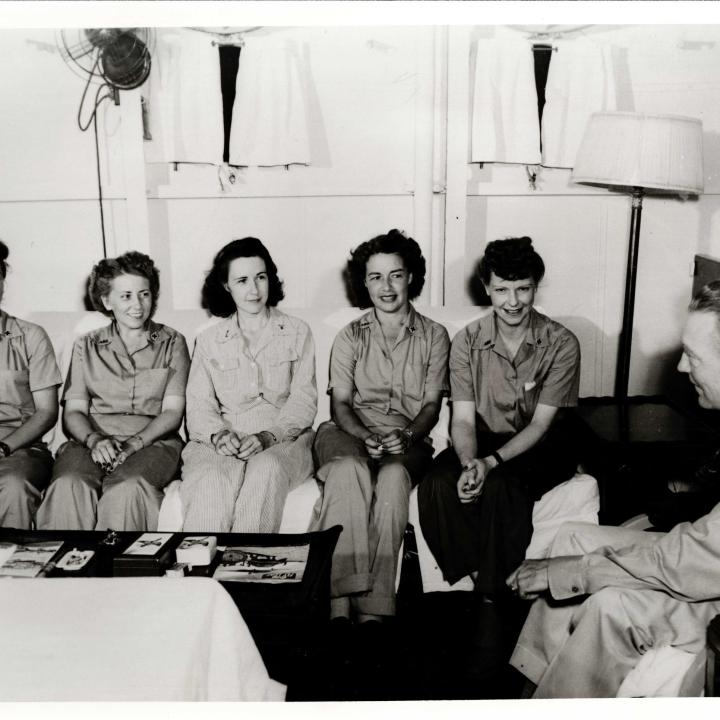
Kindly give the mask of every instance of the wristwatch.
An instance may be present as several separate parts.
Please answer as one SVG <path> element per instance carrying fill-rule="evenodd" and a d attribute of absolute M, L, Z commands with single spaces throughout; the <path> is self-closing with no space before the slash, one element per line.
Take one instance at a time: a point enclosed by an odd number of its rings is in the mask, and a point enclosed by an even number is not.
<path fill-rule="evenodd" d="M 2 452 L 2 456 L 5 457 L 11 456 L 12 452 L 9 446 L 5 443 L 0 441 L 0 451 Z"/>
<path fill-rule="evenodd" d="M 413 430 L 411 428 L 407 427 L 401 431 L 402 433 L 407 439 L 409 445 L 413 443 L 415 438 L 415 434 Z"/>

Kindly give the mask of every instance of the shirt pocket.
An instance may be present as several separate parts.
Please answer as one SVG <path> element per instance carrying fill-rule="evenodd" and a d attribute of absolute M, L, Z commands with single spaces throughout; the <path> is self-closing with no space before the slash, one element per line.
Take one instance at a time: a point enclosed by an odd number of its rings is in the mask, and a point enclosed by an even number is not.
<path fill-rule="evenodd" d="M 279 393 L 285 393 L 289 392 L 294 367 L 294 363 L 298 360 L 298 354 L 295 348 L 290 345 L 283 344 L 278 347 L 271 350 L 269 359 L 268 374 L 266 381 L 268 387 Z"/>
<path fill-rule="evenodd" d="M 522 416 L 528 420 L 531 420 L 537 405 L 542 385 L 540 382 L 531 380 L 519 387 L 519 403 Z"/>
<path fill-rule="evenodd" d="M 222 401 L 230 396 L 235 399 L 242 400 L 247 394 L 246 389 L 252 382 L 252 378 L 248 376 L 247 370 L 236 356 L 231 358 L 212 359 L 211 364 L 211 376 L 217 397 Z"/>
<path fill-rule="evenodd" d="M 136 376 L 135 385 L 135 408 L 140 414 L 157 416 L 161 412 L 165 391 L 169 377 L 170 368 L 154 368 L 139 371 Z"/>
<path fill-rule="evenodd" d="M 29 385 L 29 371 L 26 369 L 22 370 L 0 370 L 0 402 L 6 405 L 10 405 L 17 408 L 33 408 L 34 404 L 32 398 L 32 394 Z"/>

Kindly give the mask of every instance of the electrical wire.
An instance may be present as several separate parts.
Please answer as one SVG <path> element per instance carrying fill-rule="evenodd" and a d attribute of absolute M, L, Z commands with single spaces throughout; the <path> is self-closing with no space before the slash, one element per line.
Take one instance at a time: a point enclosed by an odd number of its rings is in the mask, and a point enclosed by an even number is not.
<path fill-rule="evenodd" d="M 96 170 L 98 189 L 98 197 L 101 226 L 103 257 L 107 259 L 107 245 L 105 227 L 101 173 L 99 150 L 99 141 L 97 123 L 97 112 L 99 107 L 105 99 L 114 99 L 114 89 L 109 85 L 104 83 L 99 86 L 95 96 L 94 106 L 87 123 L 83 124 L 82 119 L 82 112 L 85 105 L 87 93 L 99 61 L 99 57 L 97 57 L 93 66 L 93 70 L 88 76 L 83 92 L 80 104 L 78 109 L 77 120 L 78 126 L 83 133 L 93 124 L 96 155 Z M 105 90 L 111 91 L 101 96 L 101 93 Z"/>

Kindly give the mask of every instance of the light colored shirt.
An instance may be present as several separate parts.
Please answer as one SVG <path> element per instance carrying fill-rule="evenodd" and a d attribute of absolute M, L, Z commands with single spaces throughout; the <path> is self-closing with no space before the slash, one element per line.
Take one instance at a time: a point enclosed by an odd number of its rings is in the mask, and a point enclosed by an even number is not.
<path fill-rule="evenodd" d="M 693 523 L 685 522 L 676 526 L 668 533 L 660 536 L 656 542 L 647 546 L 630 546 L 620 549 L 602 548 L 582 556 L 552 559 L 548 570 L 550 590 L 553 597 L 560 600 L 597 591 L 605 587 L 656 590 L 664 592 L 680 600 L 690 602 L 720 599 L 720 503 L 711 512 Z"/>
<path fill-rule="evenodd" d="M 449 364 L 452 401 L 471 401 L 475 403 L 476 411 L 486 427 L 482 429 L 497 433 L 517 433 L 529 424 L 539 403 L 554 407 L 577 406 L 580 375 L 580 348 L 576 336 L 562 325 L 531 309 L 528 331 L 514 358 L 510 359 L 509 354 L 498 331 L 494 312 L 471 323 L 453 338 Z"/>
<path fill-rule="evenodd" d="M 44 329 L 37 325 L 8 315 L 0 310 L 0 439 L 7 437 L 30 418 L 36 410 L 32 393 L 46 388 L 59 386 L 62 381 L 52 346 Z"/>
<path fill-rule="evenodd" d="M 227 427 L 242 435 L 252 434 L 267 430 L 280 442 L 295 439 L 303 430 L 312 426 L 317 410 L 317 397 L 314 342 L 308 324 L 271 307 L 269 319 L 252 352 L 239 328 L 236 314 L 200 333 L 197 338 L 187 388 L 187 426 L 190 439 L 211 444 L 211 436 Z"/>
<path fill-rule="evenodd" d="M 68 400 L 88 401 L 89 406 L 89 419 L 94 428 L 106 433 L 119 436 L 129 436 L 141 431 L 152 419 L 161 413 L 163 400 L 167 396 L 184 397 L 190 360 L 185 338 L 174 329 L 151 321 L 146 332 L 146 344 L 131 354 L 127 350 L 113 322 L 104 327 L 81 336 L 75 341 L 68 377 L 63 395 L 63 404 Z"/>
<path fill-rule="evenodd" d="M 352 393 L 352 408 L 360 420 L 370 431 L 383 434 L 395 428 L 404 428 L 415 418 L 428 400 L 428 394 L 448 393 L 447 360 L 450 345 L 448 334 L 444 327 L 411 308 L 392 349 L 388 348 L 373 309 L 343 328 L 336 337 L 331 351 L 329 393 L 334 388 L 342 388 Z"/>

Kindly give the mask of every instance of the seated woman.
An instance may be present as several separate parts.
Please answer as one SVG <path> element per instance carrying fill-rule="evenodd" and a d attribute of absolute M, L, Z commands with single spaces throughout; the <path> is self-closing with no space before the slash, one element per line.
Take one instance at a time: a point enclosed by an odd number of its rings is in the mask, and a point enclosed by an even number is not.
<path fill-rule="evenodd" d="M 343 528 L 333 557 L 331 581 L 331 618 L 351 618 L 352 613 L 360 624 L 394 615 L 397 556 L 407 523 L 409 494 L 432 458 L 433 450 L 428 436 L 438 418 L 442 396 L 447 390 L 448 333 L 441 325 L 417 313 L 410 302 L 421 293 L 425 276 L 425 261 L 416 242 L 395 229 L 360 245 L 352 254 L 346 270 L 355 306 L 372 309 L 340 331 L 334 342 L 331 355 L 329 388 L 333 421 L 321 424 L 316 436 L 315 449 L 323 495 L 316 525 L 319 530 L 340 524 Z"/>
<path fill-rule="evenodd" d="M 478 591 L 490 597 L 505 590 L 504 580 L 522 561 L 532 533 L 532 504 L 548 490 L 573 476 L 577 463 L 572 443 L 557 421 L 560 408 L 577 405 L 580 367 L 579 342 L 568 329 L 533 310 L 536 289 L 544 274 L 544 264 L 528 237 L 491 241 L 480 262 L 479 272 L 494 312 L 470 324 L 454 338 L 450 355 L 450 375 L 452 410 L 451 430 L 452 446 L 439 455 L 417 491 L 422 532 L 447 582 L 453 583 L 471 573 Z"/>
<path fill-rule="evenodd" d="M 130 251 L 115 259 L 104 259 L 93 268 L 88 291 L 95 308 L 113 319 L 109 325 L 81 336 L 75 342 L 63 399 L 63 421 L 69 440 L 58 449 L 51 484 L 36 516 L 39 529 L 155 530 L 164 487 L 177 475 L 182 443 L 177 432 L 182 422 L 189 358 L 185 338 L 175 330 L 152 321 L 159 292 L 159 273 L 149 256 Z"/>
<path fill-rule="evenodd" d="M 181 496 L 183 505 L 185 531 L 214 532 L 277 532 L 288 491 L 312 476 L 312 426 L 317 410 L 314 344 L 309 326 L 275 308 L 284 295 L 275 263 L 260 240 L 250 237 L 230 242 L 218 252 L 202 289 L 203 307 L 225 320 L 198 334 L 187 389 L 187 427 L 190 440 L 183 453 Z"/>
<path fill-rule="evenodd" d="M 41 439 L 45 432 L 55 425 L 58 414 L 57 390 L 61 380 L 52 346 L 44 330 L 40 327 L 0 311 L 0 526 L 29 529 L 43 491 L 47 486 L 51 475 L 53 460 L 51 454 Z M 0 240 L 0 300 L 2 300 L 7 270 L 8 247 Z"/>

